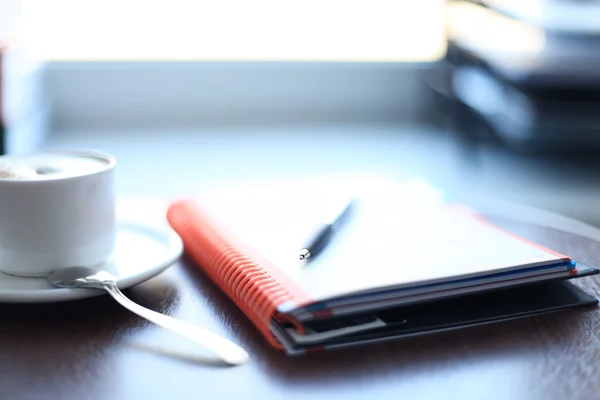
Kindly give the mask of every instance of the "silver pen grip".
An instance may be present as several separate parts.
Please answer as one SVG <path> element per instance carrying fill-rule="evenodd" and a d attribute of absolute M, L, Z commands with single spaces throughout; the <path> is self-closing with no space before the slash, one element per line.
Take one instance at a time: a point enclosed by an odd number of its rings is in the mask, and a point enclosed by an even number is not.
<path fill-rule="evenodd" d="M 302 260 L 317 254 L 323 250 L 327 245 L 331 238 L 333 233 L 333 226 L 329 224 L 323 226 L 315 232 L 310 237 L 302 248 L 300 252 L 300 260 Z"/>

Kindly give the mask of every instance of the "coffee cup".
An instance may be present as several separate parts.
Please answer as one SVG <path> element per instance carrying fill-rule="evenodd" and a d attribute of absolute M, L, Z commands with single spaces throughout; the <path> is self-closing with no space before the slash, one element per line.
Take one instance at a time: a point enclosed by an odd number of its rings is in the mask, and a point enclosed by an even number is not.
<path fill-rule="evenodd" d="M 116 161 L 112 156 L 97 151 L 45 151 L 28 155 L 10 155 L 0 156 L 0 271 L 10 274 L 29 277 L 43 277 L 56 270 L 73 266 L 98 266 L 107 260 L 114 251 L 116 239 L 114 172 Z"/>

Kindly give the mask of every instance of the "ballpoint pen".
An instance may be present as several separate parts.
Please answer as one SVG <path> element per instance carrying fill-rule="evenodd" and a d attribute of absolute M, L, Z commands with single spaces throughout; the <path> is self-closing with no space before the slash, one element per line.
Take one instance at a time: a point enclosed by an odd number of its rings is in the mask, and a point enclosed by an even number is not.
<path fill-rule="evenodd" d="M 305 244 L 301 249 L 299 255 L 299 260 L 304 260 L 310 257 L 314 257 L 325 248 L 335 233 L 340 227 L 353 207 L 355 200 L 351 199 L 344 207 L 344 208 L 335 215 L 332 219 L 321 226 L 315 231 L 313 235 L 309 237 Z"/>

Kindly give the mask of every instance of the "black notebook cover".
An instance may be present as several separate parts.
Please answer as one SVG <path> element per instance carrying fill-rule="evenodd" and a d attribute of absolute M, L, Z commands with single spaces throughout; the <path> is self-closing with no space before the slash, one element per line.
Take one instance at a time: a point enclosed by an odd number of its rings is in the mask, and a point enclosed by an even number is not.
<path fill-rule="evenodd" d="M 564 281 L 551 281 L 497 290 L 390 309 L 371 314 L 385 322 L 385 326 L 367 331 L 329 339 L 320 343 L 304 344 L 294 343 L 281 326 L 274 323 L 272 328 L 285 347 L 288 354 L 298 354 L 313 349 L 328 349 L 379 341 L 457 329 L 554 312 L 571 308 L 598 304 L 598 300 L 571 283 Z M 336 321 L 328 320 L 320 323 L 329 324 Z M 595 274 L 599 270 L 593 269 Z"/>

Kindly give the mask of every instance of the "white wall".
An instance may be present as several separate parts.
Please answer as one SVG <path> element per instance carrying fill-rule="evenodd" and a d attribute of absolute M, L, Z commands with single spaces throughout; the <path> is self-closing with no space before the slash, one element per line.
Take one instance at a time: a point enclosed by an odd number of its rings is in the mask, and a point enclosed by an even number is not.
<path fill-rule="evenodd" d="M 421 75 L 423 66 L 418 64 L 270 63 L 215 63 L 193 62 L 183 63 L 67 62 L 47 64 L 45 78 L 49 96 L 52 100 L 55 127 L 62 131 L 113 129 L 192 128 L 207 128 L 249 125 L 336 123 L 371 123 L 375 121 L 404 120 L 417 117 L 425 99 L 424 88 Z"/>
<path fill-rule="evenodd" d="M 443 52 L 443 0 L 402 1 L 398 0 L 350 0 L 293 2 L 228 0 L 222 3 L 209 0 L 184 0 L 149 2 L 141 0 L 24 0 L 27 4 L 25 18 L 29 50 L 45 61 L 43 88 L 51 102 L 54 127 L 62 131 L 169 128 L 206 128 L 273 124 L 356 123 L 413 118 L 420 111 L 424 96 L 418 62 L 432 61 Z"/>
<path fill-rule="evenodd" d="M 22 18 L 22 14 L 21 10 L 22 0 L 0 0 L 0 45 L 10 37 L 12 37 L 20 26 Z"/>
<path fill-rule="evenodd" d="M 45 79 L 44 64 L 30 58 L 26 51 L 18 46 L 10 46 L 3 51 L 2 63 L 0 65 L 2 69 L 2 90 L 0 94 L 2 98 L 2 117 L 7 129 L 4 137 L 5 151 L 12 153 L 27 153 L 35 150 L 42 146 L 49 133 L 51 115 L 50 102 L 47 96 L 47 87 Z"/>

